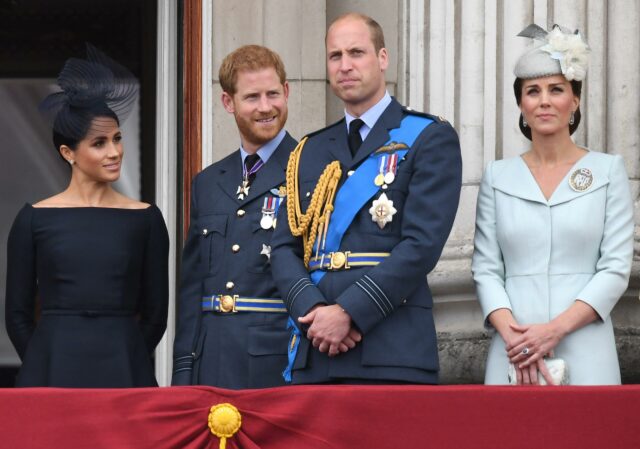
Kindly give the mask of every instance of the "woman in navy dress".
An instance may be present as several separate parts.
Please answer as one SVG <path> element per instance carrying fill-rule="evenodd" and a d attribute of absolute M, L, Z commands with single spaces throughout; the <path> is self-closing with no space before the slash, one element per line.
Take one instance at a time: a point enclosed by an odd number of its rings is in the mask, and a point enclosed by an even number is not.
<path fill-rule="evenodd" d="M 135 79 L 128 71 L 89 45 L 87 60 L 69 59 L 57 79 L 62 91 L 48 96 L 40 107 L 53 118 L 54 143 L 61 156 L 71 167 L 71 180 L 65 191 L 32 205 L 26 204 L 17 215 L 9 235 L 8 246 L 6 300 L 6 324 L 9 336 L 23 362 L 15 386 L 98 387 L 136 387 L 156 385 L 151 355 L 166 329 L 168 294 L 168 235 L 162 215 L 157 207 L 128 198 L 114 190 L 111 184 L 119 178 L 123 155 L 122 134 L 118 126 L 130 110 L 137 94 Z"/>

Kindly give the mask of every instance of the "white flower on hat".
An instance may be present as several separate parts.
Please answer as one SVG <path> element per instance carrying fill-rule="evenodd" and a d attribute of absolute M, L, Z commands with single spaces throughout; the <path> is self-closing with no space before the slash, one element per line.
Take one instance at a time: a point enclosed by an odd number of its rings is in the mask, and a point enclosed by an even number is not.
<path fill-rule="evenodd" d="M 560 27 L 556 26 L 547 34 L 546 39 L 547 43 L 539 49 L 550 54 L 551 58 L 558 60 L 561 66 L 562 72 L 566 79 L 570 81 L 574 80 L 581 81 L 585 78 L 587 69 L 589 48 L 578 32 L 574 33 L 563 32 Z"/>

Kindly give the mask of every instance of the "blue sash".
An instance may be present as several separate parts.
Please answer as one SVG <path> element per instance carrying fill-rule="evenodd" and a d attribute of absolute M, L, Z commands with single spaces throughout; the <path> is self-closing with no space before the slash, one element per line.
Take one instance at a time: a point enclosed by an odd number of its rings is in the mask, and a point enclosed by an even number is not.
<path fill-rule="evenodd" d="M 345 182 L 339 190 L 334 203 L 334 209 L 328 227 L 324 252 L 328 253 L 338 251 L 344 234 L 361 208 L 379 191 L 380 187 L 374 184 L 373 180 L 378 172 L 379 160 L 385 154 L 374 151 L 355 171 Z M 423 116 L 407 115 L 401 122 L 399 127 L 390 131 L 390 137 L 386 145 L 393 143 L 402 143 L 409 147 L 395 152 L 398 156 L 398 166 L 401 161 L 422 131 L 434 121 Z M 323 270 L 317 270 L 310 274 L 312 282 L 317 285 L 327 272 Z"/>
<path fill-rule="evenodd" d="M 342 238 L 358 212 L 379 190 L 380 186 L 375 185 L 374 180 L 378 172 L 379 160 L 385 153 L 374 151 L 354 172 L 339 189 L 334 204 L 334 209 L 328 226 L 324 253 L 334 252 L 339 249 Z M 400 127 L 390 130 L 390 137 L 385 146 L 394 143 L 401 143 L 408 147 L 394 152 L 398 155 L 398 166 L 421 132 L 434 121 L 423 116 L 407 115 L 401 120 Z M 292 382 L 292 369 L 297 353 L 300 340 L 302 334 L 294 320 L 289 316 L 288 326 L 291 330 L 288 352 L 288 365 L 283 372 L 283 376 L 286 382 Z M 317 286 L 326 273 L 322 268 L 310 273 L 310 280 Z"/>

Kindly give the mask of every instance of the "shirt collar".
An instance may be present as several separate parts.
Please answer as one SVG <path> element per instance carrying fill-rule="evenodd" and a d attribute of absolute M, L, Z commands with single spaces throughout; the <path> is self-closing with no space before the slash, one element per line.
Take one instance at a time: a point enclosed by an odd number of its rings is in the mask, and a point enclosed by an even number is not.
<path fill-rule="evenodd" d="M 369 109 L 359 117 L 364 123 L 360 130 L 363 141 L 392 100 L 390 95 L 387 90 L 381 100 Z M 357 117 L 351 116 L 345 109 L 345 117 L 347 129 L 348 131 L 350 123 Z"/>
<path fill-rule="evenodd" d="M 262 161 L 266 164 L 268 160 L 275 151 L 285 137 L 286 133 L 285 129 L 281 129 L 279 133 L 271 140 L 262 146 L 257 150 L 257 153 L 260 157 Z M 241 143 L 240 148 L 241 157 L 243 165 L 245 158 L 250 154 L 246 152 Z"/>

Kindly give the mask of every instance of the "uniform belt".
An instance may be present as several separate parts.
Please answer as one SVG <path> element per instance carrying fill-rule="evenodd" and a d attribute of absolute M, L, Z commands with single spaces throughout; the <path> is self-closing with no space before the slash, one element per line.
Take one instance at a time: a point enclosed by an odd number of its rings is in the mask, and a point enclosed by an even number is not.
<path fill-rule="evenodd" d="M 359 252 L 341 251 L 321 255 L 311 258 L 309 265 L 309 271 L 321 270 L 322 269 L 332 271 L 349 269 L 353 267 L 376 266 L 386 258 L 390 256 L 390 253 L 376 252 Z"/>
<path fill-rule="evenodd" d="M 287 309 L 281 299 L 267 298 L 255 298 L 243 297 L 236 295 L 213 295 L 202 298 L 202 311 L 209 311 L 222 313 L 253 312 L 264 312 L 287 313 Z"/>

